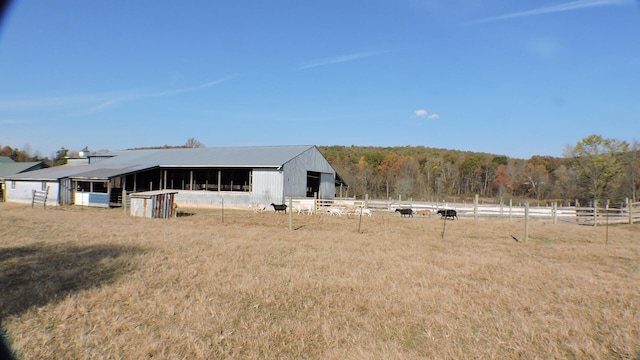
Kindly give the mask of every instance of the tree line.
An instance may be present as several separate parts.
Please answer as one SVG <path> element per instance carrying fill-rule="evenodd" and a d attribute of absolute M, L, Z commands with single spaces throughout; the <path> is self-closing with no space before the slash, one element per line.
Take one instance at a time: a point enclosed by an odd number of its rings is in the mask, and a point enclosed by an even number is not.
<path fill-rule="evenodd" d="M 497 202 L 509 198 L 516 198 L 544 201 L 557 201 L 566 205 L 575 203 L 588 204 L 596 200 L 608 200 L 618 204 L 628 198 L 637 202 L 640 188 L 640 143 L 603 138 L 599 135 L 591 135 L 584 138 L 573 146 L 567 146 L 562 158 L 546 156 L 534 156 L 527 160 L 492 154 L 415 146 L 394 147 L 338 146 L 318 146 L 321 152 L 348 185 L 342 195 L 363 198 L 366 194 L 371 198 L 383 199 L 394 198 L 434 201 L 471 200 L 477 193 L 486 200 L 493 199 Z M 32 161 L 42 161 L 50 166 L 65 165 L 67 156 L 77 154 L 62 147 L 51 159 L 29 154 L 27 150 L 14 149 L 9 146 L 0 147 L 0 156 L 8 156 L 17 162 Z M 181 146 L 162 146 L 154 148 L 192 147 L 205 147 L 197 140 L 191 137 Z"/>
<path fill-rule="evenodd" d="M 42 162 L 49 166 L 57 166 L 66 164 L 69 157 L 78 157 L 81 152 L 87 155 L 96 155 L 109 152 L 109 150 L 90 151 L 88 146 L 78 151 L 73 151 L 68 149 L 63 146 L 53 154 L 52 153 L 51 159 L 48 157 L 42 157 L 38 151 L 31 155 L 31 147 L 29 146 L 22 150 L 5 145 L 5 146 L 0 145 L 0 156 L 5 156 L 10 158 L 17 162 Z M 186 148 L 202 148 L 206 146 L 195 138 L 190 138 L 182 145 L 174 146 L 170 145 L 166 145 L 151 147 L 144 147 L 129 149 L 129 150 L 152 149 Z"/>
<path fill-rule="evenodd" d="M 630 144 L 616 139 L 606 139 L 598 135 L 591 135 L 572 146 L 567 146 L 562 158 L 546 156 L 534 156 L 527 160 L 492 154 L 413 146 L 397 147 L 319 146 L 319 149 L 349 186 L 342 195 L 362 197 L 366 194 L 371 198 L 394 198 L 430 201 L 450 201 L 471 200 L 477 193 L 486 200 L 493 199 L 497 202 L 509 198 L 516 198 L 546 201 L 557 201 L 562 204 L 574 204 L 576 200 L 581 204 L 590 204 L 595 199 L 619 203 L 628 198 L 636 202 L 640 185 L 640 144 L 636 141 Z"/>

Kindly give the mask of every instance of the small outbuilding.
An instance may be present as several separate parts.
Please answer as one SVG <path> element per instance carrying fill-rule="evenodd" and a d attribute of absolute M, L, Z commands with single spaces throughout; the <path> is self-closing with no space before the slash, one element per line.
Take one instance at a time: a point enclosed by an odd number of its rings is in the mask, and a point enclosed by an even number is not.
<path fill-rule="evenodd" d="M 154 191 L 134 193 L 132 194 L 130 199 L 131 203 L 131 216 L 154 218 L 170 218 L 176 216 L 175 209 L 176 208 L 174 198 L 178 191 L 171 191 L 163 190 L 161 191 Z"/>

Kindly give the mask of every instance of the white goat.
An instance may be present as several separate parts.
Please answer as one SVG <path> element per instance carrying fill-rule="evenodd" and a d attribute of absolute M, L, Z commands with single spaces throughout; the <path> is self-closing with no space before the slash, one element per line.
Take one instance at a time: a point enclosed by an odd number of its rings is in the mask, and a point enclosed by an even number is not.
<path fill-rule="evenodd" d="M 291 206 L 293 206 L 293 210 L 298 212 L 299 214 L 304 213 L 308 214 L 309 215 L 313 214 L 314 209 L 314 205 L 310 203 L 295 203 Z"/>
<path fill-rule="evenodd" d="M 251 209 L 255 212 L 262 212 L 266 210 L 266 206 L 265 204 L 257 203 L 253 203 L 255 204 L 252 204 L 248 207 Z"/>
<path fill-rule="evenodd" d="M 369 209 L 364 209 L 364 207 L 361 211 L 362 211 L 362 215 L 367 215 L 365 216 L 371 217 L 372 215 L 371 210 Z M 359 211 L 355 214 L 359 215 L 360 213 L 361 212 Z"/>
<path fill-rule="evenodd" d="M 370 209 L 361 208 L 357 206 L 349 206 L 351 207 L 347 207 L 346 211 L 347 215 L 352 215 L 359 216 L 362 210 L 362 214 L 368 216 L 372 216 Z"/>
<path fill-rule="evenodd" d="M 344 213 L 345 213 L 344 209 L 342 207 L 330 206 L 332 207 L 328 207 L 327 210 L 328 214 L 334 216 L 340 216 Z"/>

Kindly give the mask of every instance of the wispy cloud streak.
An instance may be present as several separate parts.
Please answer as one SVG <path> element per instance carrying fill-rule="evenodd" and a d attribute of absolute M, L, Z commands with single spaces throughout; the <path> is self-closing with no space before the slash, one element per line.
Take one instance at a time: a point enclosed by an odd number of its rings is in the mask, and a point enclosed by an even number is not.
<path fill-rule="evenodd" d="M 190 92 L 196 91 L 220 84 L 230 79 L 230 77 L 226 77 L 217 80 L 191 87 L 166 90 L 153 92 L 154 91 L 135 91 L 127 90 L 105 93 L 99 93 L 95 94 L 45 97 L 26 99 L 0 99 L 0 110 L 16 110 L 20 111 L 45 109 L 58 107 L 75 106 L 93 106 L 89 109 L 82 111 L 83 114 L 90 113 L 113 107 L 119 104 L 143 98 L 150 98 L 170 96 Z"/>
<path fill-rule="evenodd" d="M 344 55 L 336 57 L 321 59 L 310 62 L 302 65 L 297 68 L 297 70 L 303 70 L 323 66 L 353 61 L 374 56 L 384 53 L 385 52 L 366 52 L 364 53 L 360 53 Z"/>
<path fill-rule="evenodd" d="M 467 22 L 466 24 L 477 24 L 503 20 L 521 17 L 526 17 L 552 13 L 562 12 L 601 6 L 626 5 L 635 5 L 636 1 L 634 0 L 580 0 L 572 2 L 529 10 L 480 19 Z"/>
<path fill-rule="evenodd" d="M 82 112 L 84 114 L 92 113 L 116 106 L 121 103 L 132 101 L 142 98 L 151 98 L 171 96 L 203 89 L 220 84 L 230 79 L 230 77 L 224 78 L 191 87 L 167 90 L 156 92 L 152 92 L 124 93 L 118 96 L 115 96 L 105 100 L 100 104 Z"/>

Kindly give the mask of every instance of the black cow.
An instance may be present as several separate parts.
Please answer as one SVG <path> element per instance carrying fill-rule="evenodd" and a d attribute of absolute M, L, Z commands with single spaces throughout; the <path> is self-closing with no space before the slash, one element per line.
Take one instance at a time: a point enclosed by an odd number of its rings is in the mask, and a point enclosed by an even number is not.
<path fill-rule="evenodd" d="M 437 213 L 440 214 L 442 219 L 452 218 L 450 219 L 454 220 L 452 219 L 458 219 L 456 210 L 450 209 L 446 209 L 442 210 L 438 210 Z"/>
<path fill-rule="evenodd" d="M 275 212 L 283 212 L 286 214 L 287 205 L 285 204 L 277 204 L 271 203 L 270 205 L 273 207 Z"/>
<path fill-rule="evenodd" d="M 406 216 L 409 217 L 413 217 L 413 210 L 410 208 L 399 208 L 395 210 L 395 212 L 399 212 L 401 216 L 402 217 Z"/>

